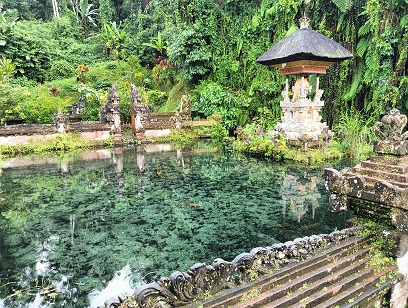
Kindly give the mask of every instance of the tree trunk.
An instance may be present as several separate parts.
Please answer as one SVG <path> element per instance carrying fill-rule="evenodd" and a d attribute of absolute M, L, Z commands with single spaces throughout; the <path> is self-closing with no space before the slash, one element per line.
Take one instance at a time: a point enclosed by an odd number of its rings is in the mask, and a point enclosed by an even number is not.
<path fill-rule="evenodd" d="M 54 17 L 60 19 L 60 16 L 58 8 L 58 4 L 57 0 L 52 0 L 53 10 Z"/>

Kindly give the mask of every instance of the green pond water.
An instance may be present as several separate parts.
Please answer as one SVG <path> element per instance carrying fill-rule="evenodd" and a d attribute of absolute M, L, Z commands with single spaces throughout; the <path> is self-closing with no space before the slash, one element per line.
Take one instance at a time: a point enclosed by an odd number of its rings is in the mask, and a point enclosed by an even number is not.
<path fill-rule="evenodd" d="M 132 292 L 140 285 L 157 280 L 162 276 L 168 276 L 175 270 L 185 271 L 196 262 L 211 263 L 218 256 L 229 261 L 242 252 L 249 252 L 253 247 L 266 246 L 304 236 L 329 232 L 345 227 L 345 220 L 351 217 L 350 213 L 330 213 L 327 206 L 329 196 L 324 187 L 323 168 L 314 169 L 295 167 L 291 164 L 276 163 L 271 160 L 235 156 L 229 149 L 215 150 L 207 145 L 183 150 L 166 145 L 148 145 L 141 147 L 93 151 L 65 159 L 43 158 L 39 160 L 17 159 L 3 162 L 0 182 L 0 307 L 99 307 L 109 298 Z"/>

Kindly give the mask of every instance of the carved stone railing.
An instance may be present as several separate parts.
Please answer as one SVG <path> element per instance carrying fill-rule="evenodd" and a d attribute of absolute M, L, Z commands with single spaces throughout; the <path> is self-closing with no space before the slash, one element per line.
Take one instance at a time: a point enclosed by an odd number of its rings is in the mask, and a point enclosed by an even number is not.
<path fill-rule="evenodd" d="M 244 284 L 260 276 L 271 273 L 288 264 L 304 260 L 330 246 L 335 245 L 351 237 L 361 234 L 363 227 L 354 227 L 339 231 L 335 231 L 329 234 L 314 235 L 297 239 L 283 243 L 273 245 L 269 247 L 260 247 L 252 249 L 250 253 L 242 253 L 230 262 L 219 258 L 215 259 L 210 266 L 203 263 L 196 263 L 185 272 L 176 271 L 168 277 L 163 277 L 158 281 L 141 286 L 135 292 L 132 299 L 137 303 L 131 307 L 149 308 L 154 307 L 178 307 L 202 300 L 209 295 L 213 295 L 225 289 Z M 118 307 L 124 299 L 109 299 L 104 306 L 109 308 Z"/>

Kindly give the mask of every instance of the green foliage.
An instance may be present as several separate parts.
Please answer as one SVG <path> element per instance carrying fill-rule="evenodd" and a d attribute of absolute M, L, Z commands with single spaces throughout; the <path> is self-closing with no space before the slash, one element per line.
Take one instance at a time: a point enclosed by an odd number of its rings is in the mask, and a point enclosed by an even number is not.
<path fill-rule="evenodd" d="M 7 145 L 9 144 L 0 145 L 0 154 L 10 156 L 33 154 L 41 154 L 52 153 L 65 152 L 72 151 L 78 149 L 91 148 L 106 145 L 104 146 L 111 145 L 112 140 L 108 140 L 97 142 L 94 141 L 92 142 L 83 138 L 75 133 L 69 133 L 65 134 L 59 134 L 49 140 L 43 141 L 39 141 L 16 145 Z"/>
<path fill-rule="evenodd" d="M 332 0 L 332 1 L 339 9 L 342 13 L 344 13 L 348 11 L 353 5 L 353 0 Z"/>
<path fill-rule="evenodd" d="M 52 61 L 50 70 L 48 74 L 48 80 L 54 80 L 72 77 L 75 76 L 76 71 L 74 66 L 72 64 L 65 60 Z"/>
<path fill-rule="evenodd" d="M 102 34 L 101 32 L 100 37 L 105 44 L 106 51 L 111 59 L 123 58 L 122 51 L 122 46 L 126 39 L 127 32 L 123 29 L 121 29 L 121 26 L 116 24 L 116 22 L 111 22 L 111 24 L 106 23 L 104 24 Z"/>
<path fill-rule="evenodd" d="M 82 113 L 84 117 L 88 120 L 94 121 L 98 121 L 99 119 L 99 113 L 101 105 L 101 99 L 98 92 L 94 89 L 90 87 L 81 84 L 78 86 L 79 98 L 79 102 L 83 102 L 84 104 L 84 108 Z"/>
<path fill-rule="evenodd" d="M 19 114 L 21 118 L 27 123 L 37 123 L 46 124 L 53 123 L 53 119 L 57 113 L 59 108 L 63 108 L 70 104 L 72 104 L 71 97 L 66 98 L 58 96 L 54 97 L 50 89 L 44 85 L 41 85 L 34 88 L 27 88 L 22 91 L 27 95 L 16 107 L 17 110 L 20 110 Z"/>
<path fill-rule="evenodd" d="M 69 39 L 69 42 L 74 42 L 77 44 L 82 42 L 83 38 L 81 27 L 77 23 L 76 17 L 74 13 L 68 10 L 60 19 L 54 19 L 48 23 L 44 23 L 44 27 L 49 29 L 51 33 L 53 39 L 61 41 L 60 42 L 58 43 L 62 44 L 65 42 L 61 42 Z"/>
<path fill-rule="evenodd" d="M 256 59 L 276 42 L 297 29 L 298 20 L 304 13 L 311 18 L 310 28 L 319 31 L 343 45 L 355 55 L 354 59 L 330 66 L 326 75 L 321 78 L 321 87 L 324 91 L 325 106 L 322 111 L 323 118 L 331 126 L 339 122 L 340 111 L 351 108 L 377 119 L 391 107 L 399 107 L 403 113 L 407 112 L 408 87 L 406 81 L 408 11 L 405 0 L 390 1 L 384 0 L 337 0 L 327 1 L 263 0 L 256 4 L 252 1 L 230 1 L 202 0 L 193 2 L 185 0 L 137 2 L 104 0 L 95 1 L 77 0 L 61 5 L 62 18 L 46 22 L 33 21 L 33 17 L 49 20 L 52 12 L 50 3 L 42 4 L 35 0 L 31 1 L 36 7 L 31 11 L 24 1 L 13 2 L 6 0 L 0 24 L 0 56 L 10 60 L 16 65 L 16 80 L 10 79 L 13 84 L 27 85 L 23 75 L 36 82 L 49 81 L 70 76 L 71 66 L 85 64 L 91 67 L 102 67 L 107 58 L 103 48 L 114 59 L 122 59 L 115 72 L 116 76 L 108 76 L 104 70 L 96 70 L 86 86 L 106 92 L 114 81 L 124 82 L 123 89 L 128 89 L 130 83 L 136 84 L 144 94 L 148 91 L 155 107 L 161 105 L 162 110 L 173 110 L 179 99 L 179 79 L 188 80 L 191 88 L 198 86 L 195 93 L 189 93 L 197 111 L 204 115 L 199 104 L 205 105 L 205 116 L 216 111 L 222 113 L 227 128 L 232 129 L 249 121 L 255 121 L 269 128 L 281 117 L 279 104 L 284 83 L 276 69 L 257 64 Z M 59 93 L 72 93 L 65 81 Z M 207 89 L 202 84 L 214 83 L 220 86 Z M 222 98 L 213 99 L 218 90 Z M 99 31 L 92 23 L 103 25 Z M 89 38 L 90 30 L 99 32 Z M 27 20 L 16 20 L 19 14 Z M 162 101 L 169 96 L 165 108 Z M 11 11 L 12 6 L 19 11 Z M 124 92 L 122 101 L 128 94 Z"/>
<path fill-rule="evenodd" d="M 177 111 L 180 107 L 182 97 L 187 94 L 188 94 L 188 88 L 185 82 L 181 81 L 175 85 L 171 90 L 169 93 L 168 98 L 164 105 L 162 110 L 165 112 L 173 112 Z"/>
<path fill-rule="evenodd" d="M 217 111 L 222 117 L 222 123 L 229 131 L 238 125 L 245 125 L 248 118 L 248 115 L 245 110 L 248 104 L 245 98 L 239 95 L 239 93 L 231 93 L 218 84 L 212 82 L 206 83 L 204 82 L 195 90 L 199 92 L 199 101 L 192 105 L 192 110 L 197 113 L 208 117 L 212 116 Z"/>
<path fill-rule="evenodd" d="M 19 120 L 24 117 L 23 111 L 21 106 L 19 106 L 19 103 L 25 100 L 30 94 L 23 88 L 17 85 L 4 84 L 0 84 L 0 124 L 3 125 L 7 123 L 7 121 Z"/>
<path fill-rule="evenodd" d="M 371 246 L 372 250 L 371 249 L 372 260 L 370 261 L 370 265 L 377 265 L 379 268 L 385 265 L 395 265 L 395 261 L 393 259 L 397 251 L 398 247 L 397 243 L 398 239 L 395 228 L 390 226 L 386 222 L 382 221 L 374 221 L 367 218 L 359 217 L 356 222 L 360 225 L 364 226 L 364 230 L 362 231 L 362 235 L 371 237 L 372 241 L 369 245 Z"/>
<path fill-rule="evenodd" d="M 115 8 L 111 0 L 99 0 L 99 4 L 100 20 L 102 24 L 106 24 L 114 20 L 114 18 L 113 18 L 116 12 Z"/>
<path fill-rule="evenodd" d="M 12 59 L 16 66 L 18 72 L 27 76 L 28 78 L 40 81 L 45 80 L 47 75 L 47 71 L 50 67 L 51 49 L 51 39 L 49 31 L 44 30 L 44 26 L 42 23 L 33 21 L 20 21 L 15 24 L 12 31 L 4 38 L 5 42 L 0 48 L 0 55 L 7 58 Z"/>
<path fill-rule="evenodd" d="M 167 110 L 166 105 L 168 98 L 166 93 L 162 91 L 154 90 L 147 90 L 146 93 L 147 100 L 146 103 L 153 108 L 154 111 L 163 112 L 173 111 L 171 110 Z"/>
<path fill-rule="evenodd" d="M 361 112 L 353 110 L 345 110 L 341 112 L 338 120 L 339 122 L 335 125 L 336 135 L 340 142 L 339 147 L 342 152 L 351 157 L 357 157 L 355 158 L 363 157 L 372 151 L 372 143 L 374 135 L 373 129 L 374 123 L 374 119 L 365 117 Z"/>
<path fill-rule="evenodd" d="M 94 8 L 94 4 L 88 2 L 90 1 L 87 0 L 76 0 L 72 2 L 73 4 L 73 12 L 74 12 L 77 19 L 78 23 L 81 27 L 85 35 L 89 34 L 88 33 L 92 28 L 97 26 L 95 18 L 99 16 L 99 14 L 96 8 Z"/>
<path fill-rule="evenodd" d="M 161 31 L 160 30 L 157 34 L 157 37 L 153 39 L 153 42 L 143 43 L 144 46 L 148 46 L 155 49 L 156 50 L 161 54 L 159 55 L 163 55 L 167 47 L 167 42 L 163 40 Z"/>
<path fill-rule="evenodd" d="M 259 125 L 257 123 L 253 122 L 236 131 L 237 137 L 233 144 L 234 150 L 252 155 L 271 157 L 277 160 L 290 160 L 309 165 L 319 165 L 326 161 L 340 159 L 344 155 L 332 144 L 328 144 L 313 148 L 304 149 L 304 148 L 288 146 L 286 140 L 282 136 L 278 136 L 273 139 L 270 138 L 268 134 L 258 132 Z"/>
<path fill-rule="evenodd" d="M 5 58 L 1 58 L 0 61 L 0 74 L 2 77 L 2 81 L 4 82 L 8 82 L 11 77 L 13 77 L 16 72 L 16 65 L 9 59 Z"/>

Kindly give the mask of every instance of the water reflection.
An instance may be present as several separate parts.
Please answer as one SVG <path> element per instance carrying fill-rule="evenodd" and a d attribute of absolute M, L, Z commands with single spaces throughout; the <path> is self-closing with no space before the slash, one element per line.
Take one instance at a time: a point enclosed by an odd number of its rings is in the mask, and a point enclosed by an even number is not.
<path fill-rule="evenodd" d="M 343 228 L 348 213 L 331 214 L 327 210 L 328 195 L 322 183 L 322 170 L 300 168 L 253 158 L 237 158 L 229 151 L 222 151 L 207 147 L 175 150 L 168 145 L 148 145 L 134 148 L 94 151 L 66 159 L 19 160 L 5 161 L 0 183 L 0 307 L 56 306 L 61 307 L 95 307 L 108 298 L 131 291 L 137 286 L 169 275 L 175 270 L 185 270 L 197 262 L 211 263 L 217 256 L 230 261 L 241 252 L 247 252 L 257 246 L 266 246 L 298 237 L 318 233 L 330 232 L 335 228 Z"/>
<path fill-rule="evenodd" d="M 312 219 L 315 219 L 315 210 L 320 206 L 319 201 L 321 198 L 321 194 L 317 188 L 317 184 L 321 179 L 316 176 L 311 176 L 306 173 L 301 177 L 288 174 L 285 177 L 282 182 L 279 194 L 282 198 L 281 202 L 283 216 L 285 217 L 289 207 L 291 212 L 291 214 L 297 219 L 298 223 L 310 208 L 312 212 Z"/>

